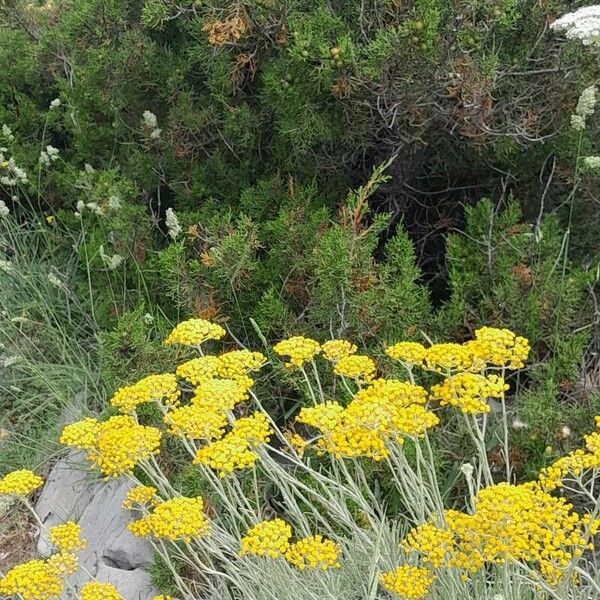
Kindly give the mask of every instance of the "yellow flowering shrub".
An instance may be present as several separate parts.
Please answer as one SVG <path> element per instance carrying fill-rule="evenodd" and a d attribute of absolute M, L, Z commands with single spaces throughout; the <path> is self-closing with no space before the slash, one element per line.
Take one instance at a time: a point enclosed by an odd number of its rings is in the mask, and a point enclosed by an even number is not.
<path fill-rule="evenodd" d="M 61 551 L 69 551 L 86 549 L 87 541 L 81 537 L 81 529 L 80 525 L 72 521 L 69 521 L 63 524 L 55 526 L 49 528 L 49 536 L 52 543 Z"/>
<path fill-rule="evenodd" d="M 224 353 L 218 356 L 217 373 L 221 378 L 229 378 L 243 381 L 248 381 L 247 373 L 256 370 L 262 367 L 266 363 L 266 358 L 262 353 L 245 349 L 240 350 L 236 350 Z"/>
<path fill-rule="evenodd" d="M 221 408 L 213 406 L 207 403 L 199 403 L 184 406 L 168 412 L 164 417 L 164 422 L 168 427 L 168 431 L 175 435 L 182 435 L 191 439 L 201 439 L 208 440 L 220 438 L 223 434 L 228 422 L 227 416 L 225 410 Z"/>
<path fill-rule="evenodd" d="M 224 477 L 235 470 L 240 470 L 251 468 L 255 464 L 258 459 L 256 452 L 252 451 L 247 440 L 243 438 L 230 433 L 218 440 L 198 449 L 194 460 L 194 464 L 202 464 L 211 468 L 218 472 L 220 477 Z"/>
<path fill-rule="evenodd" d="M 114 586 L 108 583 L 104 583 L 92 581 L 83 585 L 80 594 L 80 600 L 125 600 L 118 592 Z"/>
<path fill-rule="evenodd" d="M 210 524 L 203 511 L 204 505 L 202 498 L 176 497 L 156 505 L 149 514 L 129 524 L 128 528 L 134 535 L 144 537 L 150 536 L 159 539 L 165 539 L 173 541 L 182 540 L 189 542 L 192 538 L 196 538 L 206 535 L 210 530 Z"/>
<path fill-rule="evenodd" d="M 227 378 L 222 379 L 210 379 L 201 383 L 195 388 L 195 392 L 191 399 L 191 404 L 198 404 L 202 406 L 211 406 L 216 409 L 231 410 L 238 404 L 245 401 L 249 398 L 248 389 L 246 382 L 235 379 Z"/>
<path fill-rule="evenodd" d="M 429 569 L 421 567 L 417 567 L 409 565 L 402 565 L 395 570 L 383 573 L 380 578 L 380 582 L 385 589 L 391 593 L 396 595 L 402 600 L 423 600 L 428 596 L 430 588 L 436 578 Z"/>
<path fill-rule="evenodd" d="M 386 354 L 393 359 L 409 365 L 415 365 L 422 366 L 427 355 L 427 349 L 422 344 L 414 342 L 399 342 L 386 348 Z"/>
<path fill-rule="evenodd" d="M 9 473 L 0 480 L 0 494 L 13 495 L 19 495 L 26 496 L 43 485 L 43 479 L 31 471 L 25 469 L 21 469 Z"/>
<path fill-rule="evenodd" d="M 219 358 L 210 355 L 195 358 L 181 364 L 176 367 L 176 375 L 181 378 L 196 386 L 215 377 L 218 373 Z"/>
<path fill-rule="evenodd" d="M 175 344 L 191 346 L 198 346 L 208 340 L 219 340 L 225 336 L 226 332 L 221 326 L 199 318 L 193 318 L 178 324 L 171 332 L 165 340 L 165 344 L 170 345 Z"/>

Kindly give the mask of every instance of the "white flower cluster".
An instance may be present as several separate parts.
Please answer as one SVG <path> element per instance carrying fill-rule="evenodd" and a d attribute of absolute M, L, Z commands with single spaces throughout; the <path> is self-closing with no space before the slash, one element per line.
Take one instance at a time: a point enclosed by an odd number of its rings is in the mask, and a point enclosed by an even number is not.
<path fill-rule="evenodd" d="M 56 98 L 52 100 L 49 105 L 50 109 L 54 109 L 59 107 L 61 106 L 61 102 L 60 98 Z"/>
<path fill-rule="evenodd" d="M 175 213 L 171 207 L 166 210 L 166 224 L 169 236 L 175 241 L 178 236 L 182 230 L 178 219 Z"/>
<path fill-rule="evenodd" d="M 0 218 L 2 218 L 6 217 L 10 214 L 10 210 L 6 204 L 3 200 L 0 200 Z"/>
<path fill-rule="evenodd" d="M 124 261 L 124 257 L 118 254 L 106 255 L 102 244 L 99 249 L 100 258 L 106 267 L 110 270 L 114 270 L 118 268 Z"/>
<path fill-rule="evenodd" d="M 152 111 L 146 110 L 143 114 L 142 119 L 144 128 L 150 132 L 148 136 L 152 139 L 158 139 L 162 133 L 161 129 L 157 127 L 157 117 Z"/>
<path fill-rule="evenodd" d="M 6 273 L 9 273 L 13 271 L 13 266 L 11 262 L 9 261 L 4 260 L 0 260 L 0 271 L 2 271 Z"/>
<path fill-rule="evenodd" d="M 25 184 L 29 181 L 25 170 L 17 166 L 13 158 L 7 159 L 4 154 L 8 149 L 4 147 L 0 147 L 0 171 L 7 173 L 4 175 L 0 176 L 0 184 L 7 186 L 14 186 L 20 183 Z"/>
<path fill-rule="evenodd" d="M 582 160 L 584 170 L 591 172 L 600 173 L 600 156 L 585 156 Z"/>
<path fill-rule="evenodd" d="M 49 166 L 53 162 L 58 159 L 59 151 L 58 149 L 50 145 L 47 145 L 45 150 L 42 150 L 40 154 L 39 161 L 42 165 Z"/>
<path fill-rule="evenodd" d="M 580 96 L 574 113 L 571 117 L 571 125 L 575 130 L 580 131 L 584 130 L 586 125 L 586 119 L 595 112 L 596 98 L 596 94 L 597 90 L 596 86 L 593 85 L 583 90 Z"/>
<path fill-rule="evenodd" d="M 5 138 L 9 141 L 13 141 L 14 140 L 14 136 L 11 129 L 8 125 L 4 124 L 2 126 L 2 133 Z"/>
<path fill-rule="evenodd" d="M 52 272 L 48 272 L 47 277 L 49 283 L 53 286 L 58 288 L 62 288 L 64 287 L 64 283 L 63 282 L 57 275 Z"/>
<path fill-rule="evenodd" d="M 551 27 L 555 30 L 560 32 L 564 32 L 568 39 L 578 39 L 585 45 L 593 45 L 600 44 L 600 5 L 594 5 L 581 8 L 573 12 L 564 15 L 552 23 Z"/>

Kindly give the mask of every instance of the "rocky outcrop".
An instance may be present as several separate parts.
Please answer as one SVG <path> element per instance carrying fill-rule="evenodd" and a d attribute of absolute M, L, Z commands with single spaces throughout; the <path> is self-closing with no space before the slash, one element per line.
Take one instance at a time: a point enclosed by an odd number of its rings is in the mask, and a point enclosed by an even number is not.
<path fill-rule="evenodd" d="M 129 511 L 122 509 L 121 505 L 127 492 L 134 484 L 123 478 L 107 481 L 98 481 L 87 470 L 82 453 L 72 452 L 56 464 L 49 475 L 36 507 L 39 516 L 46 528 L 70 520 L 78 522 L 82 529 L 82 534 L 88 541 L 87 548 L 80 553 L 80 570 L 69 581 L 72 590 L 65 597 L 72 598 L 83 583 L 93 577 L 99 581 L 112 583 L 126 600 L 151 600 L 157 593 L 146 570 L 152 565 L 153 549 L 146 540 L 133 536 L 126 527 L 132 517 Z M 46 532 L 41 530 L 38 541 L 38 552 L 46 557 L 53 551 Z"/>

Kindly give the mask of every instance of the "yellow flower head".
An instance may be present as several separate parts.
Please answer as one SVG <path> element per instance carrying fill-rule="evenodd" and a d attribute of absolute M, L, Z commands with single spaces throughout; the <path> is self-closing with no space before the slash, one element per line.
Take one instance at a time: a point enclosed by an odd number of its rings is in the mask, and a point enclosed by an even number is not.
<path fill-rule="evenodd" d="M 340 339 L 336 339 L 325 342 L 321 347 L 321 349 L 325 358 L 334 363 L 345 357 L 357 352 L 357 346 L 346 340 Z"/>
<path fill-rule="evenodd" d="M 64 427 L 59 440 L 61 444 L 82 450 L 90 450 L 94 448 L 98 438 L 100 428 L 100 424 L 95 418 L 86 418 L 82 420 L 68 425 Z"/>
<path fill-rule="evenodd" d="M 427 349 L 424 359 L 424 365 L 427 369 L 439 372 L 444 372 L 450 370 L 467 371 L 474 368 L 474 357 L 472 352 L 464 345 L 453 343 L 442 343 L 433 345 Z M 478 365 L 482 361 L 477 361 Z"/>
<path fill-rule="evenodd" d="M 388 591 L 398 596 L 403 600 L 422 600 L 426 598 L 429 592 L 429 589 L 435 579 L 434 575 L 429 569 L 407 565 L 403 565 L 394 570 L 381 574 L 380 581 L 383 587 Z"/>
<path fill-rule="evenodd" d="M 201 439 L 208 440 L 221 438 L 228 423 L 227 415 L 224 409 L 205 403 L 189 404 L 182 407 L 168 412 L 164 417 L 164 422 L 169 428 L 169 432 L 175 435 L 182 436 L 192 439 Z"/>
<path fill-rule="evenodd" d="M 196 386 L 209 380 L 216 376 L 219 363 L 219 359 L 211 355 L 198 357 L 181 364 L 176 367 L 176 375 L 181 378 Z"/>
<path fill-rule="evenodd" d="M 235 379 L 228 378 L 226 379 L 210 379 L 202 383 L 196 387 L 194 395 L 191 400 L 191 404 L 198 404 L 204 407 L 211 406 L 215 409 L 227 410 L 231 410 L 238 404 L 249 398 L 248 389 L 243 383 Z"/>
<path fill-rule="evenodd" d="M 340 545 L 331 540 L 325 539 L 320 535 L 314 535 L 302 539 L 290 545 L 285 554 L 286 560 L 301 570 L 306 568 L 326 570 L 332 567 L 340 567 L 339 558 L 341 551 Z"/>
<path fill-rule="evenodd" d="M 48 569 L 60 577 L 64 577 L 72 574 L 76 572 L 78 567 L 78 560 L 75 554 L 68 552 L 60 552 L 49 557 L 46 562 Z"/>
<path fill-rule="evenodd" d="M 203 511 L 203 500 L 199 497 L 192 498 L 182 497 L 176 497 L 158 504 L 151 513 L 129 524 L 128 528 L 134 535 L 145 537 L 149 536 L 159 539 L 165 539 L 173 541 L 182 540 L 189 542 L 194 538 L 202 537 L 210 531 L 210 524 Z"/>
<path fill-rule="evenodd" d="M 340 421 L 343 413 L 344 409 L 339 403 L 332 401 L 328 401 L 313 407 L 303 407 L 296 418 L 297 422 L 314 427 L 323 432 L 332 431 Z"/>
<path fill-rule="evenodd" d="M 65 522 L 66 523 L 49 528 L 49 534 L 51 542 L 61 551 L 83 550 L 87 545 L 87 541 L 81 537 L 81 527 L 76 523 L 72 521 Z"/>
<path fill-rule="evenodd" d="M 315 340 L 301 336 L 295 336 L 281 341 L 272 348 L 279 356 L 289 356 L 289 361 L 284 364 L 288 369 L 301 369 L 305 363 L 313 359 L 321 350 L 320 344 Z"/>
<path fill-rule="evenodd" d="M 128 492 L 122 504 L 122 508 L 127 509 L 132 509 L 138 506 L 157 506 L 161 501 L 158 496 L 156 488 L 149 486 L 140 485 L 132 488 Z"/>
<path fill-rule="evenodd" d="M 8 473 L 0 481 L 0 495 L 4 494 L 11 495 L 20 495 L 25 496 L 43 485 L 43 479 L 29 470 L 22 469 Z"/>
<path fill-rule="evenodd" d="M 176 376 L 169 373 L 167 374 L 155 374 L 146 377 L 132 385 L 120 388 L 113 396 L 110 401 L 111 406 L 112 406 L 122 413 L 131 413 L 140 405 L 147 402 L 157 401 L 164 401 L 167 406 L 173 406 L 178 404 L 181 394 L 178 388 Z"/>
<path fill-rule="evenodd" d="M 247 376 L 248 372 L 261 368 L 266 363 L 266 358 L 262 353 L 243 349 L 227 352 L 217 357 L 218 361 L 217 370 L 219 377 L 245 381 L 250 380 Z"/>
<path fill-rule="evenodd" d="M 422 344 L 414 342 L 400 342 L 386 348 L 386 354 L 393 359 L 409 365 L 415 365 L 422 366 L 427 353 L 427 349 Z"/>
<path fill-rule="evenodd" d="M 162 595 L 162 594 L 154 597 L 153 600 L 173 600 L 173 597 L 168 595 Z"/>
<path fill-rule="evenodd" d="M 98 467 L 105 476 L 110 477 L 117 476 L 131 471 L 138 462 L 158 453 L 160 444 L 161 434 L 159 430 L 153 427 L 139 425 L 134 418 L 128 415 L 117 415 L 94 425 L 88 420 L 70 425 L 65 428 L 61 437 L 61 443 L 86 450 L 88 459 L 94 466 Z M 91 434 L 92 430 L 96 434 L 93 440 Z"/>
<path fill-rule="evenodd" d="M 289 541 L 292 536 L 292 530 L 290 525 L 280 518 L 262 522 L 249 529 L 241 541 L 240 557 L 249 554 L 259 556 L 267 556 L 271 558 L 276 558 L 285 555 L 289 547 Z"/>
<path fill-rule="evenodd" d="M 529 342 L 526 338 L 518 336 L 508 329 L 503 329 L 488 327 L 483 327 L 475 331 L 475 340 L 466 344 L 477 356 L 490 365 L 501 367 L 507 367 L 511 369 L 518 369 L 523 367 L 531 349 Z"/>
<path fill-rule="evenodd" d="M 230 435 L 246 440 L 250 448 L 254 448 L 269 441 L 273 432 L 268 419 L 262 412 L 255 412 L 250 416 L 237 419 L 233 425 L 232 430 Z"/>
<path fill-rule="evenodd" d="M 9 597 L 17 594 L 24 600 L 53 600 L 62 594 L 64 587 L 63 578 L 47 561 L 39 560 L 31 560 L 31 561 L 18 565 L 7 571 L 5 575 L 0 581 L 0 594 Z"/>
<path fill-rule="evenodd" d="M 89 581 L 81 589 L 80 596 L 80 600 L 124 600 L 124 598 L 120 595 L 115 587 L 108 583 L 104 583 L 93 581 Z"/>
<path fill-rule="evenodd" d="M 215 470 L 219 473 L 220 477 L 224 477 L 235 470 L 245 469 L 254 466 L 258 458 L 256 452 L 252 451 L 247 440 L 230 433 L 221 439 L 199 449 L 198 450 L 194 459 L 194 464 L 202 464 Z"/>
<path fill-rule="evenodd" d="M 177 344 L 191 346 L 197 346 L 208 340 L 218 340 L 225 336 L 226 331 L 220 326 L 203 319 L 197 318 L 193 318 L 180 323 L 174 328 L 166 339 L 164 343 L 168 345 Z"/>
<path fill-rule="evenodd" d="M 502 378 L 495 375 L 484 376 L 472 373 L 460 373 L 446 379 L 441 383 L 431 387 L 431 398 L 440 401 L 441 405 L 451 405 L 456 407 L 466 414 L 486 413 L 490 411 L 490 407 L 487 401 L 488 398 L 501 398 L 508 387 Z"/>
<path fill-rule="evenodd" d="M 395 407 L 406 407 L 415 404 L 426 404 L 428 397 L 427 391 L 423 387 L 407 382 L 394 379 L 386 379 L 380 378 L 374 380 L 369 386 L 358 391 L 354 396 L 353 403 L 368 403 L 372 402 L 383 403 Z"/>
<path fill-rule="evenodd" d="M 367 356 L 359 355 L 350 355 L 340 359 L 334 366 L 334 374 L 351 378 L 361 382 L 370 383 L 375 377 L 377 368 L 373 359 Z"/>

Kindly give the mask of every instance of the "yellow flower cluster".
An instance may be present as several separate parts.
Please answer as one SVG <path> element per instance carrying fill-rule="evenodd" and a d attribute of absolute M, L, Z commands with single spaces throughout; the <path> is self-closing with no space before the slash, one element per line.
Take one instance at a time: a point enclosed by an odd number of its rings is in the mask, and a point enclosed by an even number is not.
<path fill-rule="evenodd" d="M 152 599 L 155 600 L 173 600 L 172 596 L 166 595 L 161 595 L 163 594 L 156 596 Z"/>
<path fill-rule="evenodd" d="M 483 568 L 486 563 L 502 564 L 512 560 L 525 562 L 532 565 L 537 564 L 541 574 L 550 585 L 558 585 L 570 561 L 592 547 L 587 540 L 583 530 L 590 521 L 589 517 L 581 517 L 572 511 L 572 506 L 563 498 L 556 498 L 543 491 L 537 482 L 518 485 L 503 483 L 483 489 L 475 499 L 473 515 L 451 510 L 445 512 L 444 525 L 438 526 L 431 522 L 413 528 L 403 542 L 404 550 L 419 552 L 424 561 L 435 568 L 443 566 L 475 572 Z"/>
<path fill-rule="evenodd" d="M 289 546 L 285 553 L 285 557 L 288 562 L 303 571 L 306 568 L 326 570 L 331 567 L 340 568 L 339 558 L 341 551 L 340 545 L 332 540 L 325 539 L 320 535 L 313 535 L 301 539 Z"/>
<path fill-rule="evenodd" d="M 325 539 L 320 535 L 307 536 L 291 544 L 292 530 L 290 525 L 280 518 L 261 522 L 249 529 L 241 541 L 240 557 L 248 554 L 273 558 L 284 557 L 290 564 L 301 570 L 308 568 L 325 570 L 332 567 L 339 567 L 340 545 L 331 540 Z"/>
<path fill-rule="evenodd" d="M 87 541 L 81 537 L 81 526 L 71 520 L 66 523 L 49 528 L 49 536 L 52 543 L 61 551 L 83 550 L 87 545 Z"/>
<path fill-rule="evenodd" d="M 341 359 L 357 352 L 357 346 L 346 340 L 340 339 L 333 339 L 335 340 L 330 340 L 321 345 L 321 349 L 324 357 L 328 360 L 335 363 Z"/>
<path fill-rule="evenodd" d="M 563 480 L 569 475 L 575 478 L 579 477 L 586 471 L 592 469 L 600 469 L 600 433 L 594 432 L 584 437 L 586 445 L 585 449 L 577 449 L 560 458 L 551 465 L 543 469 L 539 476 L 539 481 L 543 490 L 547 491 L 551 491 L 563 485 Z M 596 425 L 600 428 L 600 417 L 596 417 Z"/>
<path fill-rule="evenodd" d="M 357 392 L 353 399 L 346 408 L 335 402 L 331 401 L 312 407 L 301 409 L 296 420 L 319 430 L 322 435 L 316 442 L 317 451 L 332 453 L 336 458 L 344 456 L 353 457 L 363 456 L 378 460 L 386 458 L 389 452 L 385 444 L 391 437 L 402 444 L 402 436 L 421 437 L 428 429 L 439 424 L 439 418 L 424 406 L 428 395 L 424 388 L 410 383 L 393 380 L 377 379 L 369 386 Z"/>
<path fill-rule="evenodd" d="M 153 508 L 152 512 L 129 524 L 128 528 L 134 535 L 144 537 L 151 536 L 155 538 L 174 541 L 181 540 L 188 542 L 192 539 L 206 535 L 210 529 L 210 524 L 203 512 L 204 507 L 202 498 L 198 497 L 193 498 L 177 497 L 160 503 Z"/>
<path fill-rule="evenodd" d="M 429 569 L 421 567 L 417 567 L 409 565 L 402 565 L 395 570 L 384 573 L 380 576 L 380 581 L 383 587 L 388 591 L 398 596 L 403 600 L 422 600 L 427 597 L 430 588 L 435 579 L 435 577 Z"/>
<path fill-rule="evenodd" d="M 236 470 L 251 468 L 256 463 L 258 456 L 255 451 L 250 450 L 247 442 L 240 438 L 228 434 L 223 438 L 199 449 L 198 450 L 194 459 L 194 464 L 203 464 L 217 471 L 222 478 Z"/>
<path fill-rule="evenodd" d="M 160 500 L 158 497 L 156 488 L 149 486 L 140 485 L 130 489 L 122 503 L 122 508 L 127 509 L 132 509 L 138 506 L 155 506 L 159 504 Z"/>
<path fill-rule="evenodd" d="M 256 412 L 249 416 L 237 419 L 233 425 L 230 435 L 240 438 L 246 441 L 251 448 L 255 448 L 265 443 L 268 443 L 273 432 L 268 419 L 262 412 Z"/>
<path fill-rule="evenodd" d="M 219 359 L 213 355 L 208 355 L 195 358 L 181 364 L 176 367 L 176 375 L 195 386 L 199 385 L 213 378 L 217 375 L 217 370 L 219 363 Z"/>
<path fill-rule="evenodd" d="M 115 587 L 108 583 L 104 583 L 93 581 L 86 583 L 81 589 L 80 600 L 124 600 Z"/>
<path fill-rule="evenodd" d="M 466 345 L 454 343 L 442 343 L 435 344 L 428 348 L 424 360 L 424 368 L 438 372 L 443 372 L 455 370 L 462 371 L 466 371 L 473 370 L 473 354 Z M 478 370 L 484 365 L 482 364 L 474 370 Z"/>
<path fill-rule="evenodd" d="M 65 426 L 59 441 L 63 444 L 87 451 L 87 457 L 90 462 L 101 470 L 102 474 L 108 477 L 118 476 L 131 471 L 138 462 L 158 453 L 160 444 L 161 434 L 159 430 L 153 427 L 139 425 L 134 418 L 128 415 L 116 415 L 103 422 L 98 422 L 94 419 L 87 419 Z"/>
<path fill-rule="evenodd" d="M 238 380 L 229 378 L 222 379 L 210 379 L 202 383 L 196 387 L 194 395 L 191 400 L 191 403 L 207 408 L 211 406 L 216 409 L 227 410 L 231 410 L 238 404 L 248 399 L 248 387 L 242 382 Z"/>
<path fill-rule="evenodd" d="M 292 529 L 290 525 L 280 518 L 261 522 L 249 529 L 246 534 L 241 540 L 241 544 L 240 557 L 249 554 L 260 556 L 267 556 L 271 558 L 276 558 L 285 555 L 289 548 L 289 543 L 292 536 Z"/>
<path fill-rule="evenodd" d="M 375 377 L 377 369 L 376 365 L 372 358 L 362 355 L 348 355 L 336 362 L 334 368 L 334 373 L 337 375 L 348 377 L 353 379 L 360 383 L 370 383 Z"/>
<path fill-rule="evenodd" d="M 27 495 L 42 486 L 44 482 L 42 478 L 38 476 L 30 470 L 23 469 L 11 472 L 4 476 L 0 481 L 0 495 Z"/>
<path fill-rule="evenodd" d="M 511 330 L 488 327 L 483 327 L 475 331 L 475 341 L 466 344 L 471 349 L 477 357 L 481 358 L 485 363 L 499 367 L 506 367 L 510 369 L 519 369 L 523 367 L 531 349 L 528 341 L 525 337 L 516 336 Z"/>
<path fill-rule="evenodd" d="M 279 356 L 289 356 L 289 361 L 284 364 L 288 369 L 301 369 L 305 363 L 312 360 L 321 350 L 320 344 L 315 340 L 301 336 L 295 336 L 279 342 L 272 348 Z"/>
<path fill-rule="evenodd" d="M 53 600 L 62 594 L 64 587 L 63 577 L 76 571 L 77 565 L 77 559 L 73 554 L 55 554 L 47 560 L 32 560 L 9 569 L 0 580 L 0 594 L 6 596 L 18 595 L 23 600 Z"/>
<path fill-rule="evenodd" d="M 263 366 L 266 361 L 266 357 L 259 352 L 243 349 L 228 352 L 218 356 L 217 374 L 222 378 L 229 378 L 241 381 L 250 381 L 249 388 L 253 381 L 247 377 L 248 371 L 256 370 Z"/>
<path fill-rule="evenodd" d="M 465 414 L 485 413 L 490 411 L 490 406 L 487 401 L 488 398 L 502 398 L 504 393 L 509 387 L 502 378 L 495 375 L 482 375 L 471 373 L 460 373 L 445 379 L 442 383 L 432 386 L 431 391 L 431 399 L 440 401 L 441 406 L 450 405 L 457 407 Z"/>
<path fill-rule="evenodd" d="M 386 348 L 386 354 L 392 358 L 408 365 L 414 365 L 423 366 L 427 353 L 427 349 L 422 344 L 414 342 L 400 342 Z"/>
<path fill-rule="evenodd" d="M 218 325 L 203 319 L 197 318 L 193 318 L 182 322 L 177 325 L 166 338 L 164 343 L 167 345 L 177 344 L 191 346 L 198 346 L 208 340 L 220 340 L 226 333 L 225 329 Z"/>
<path fill-rule="evenodd" d="M 220 438 L 223 434 L 228 422 L 225 410 L 210 405 L 202 404 L 190 404 L 168 412 L 164 418 L 165 424 L 169 427 L 168 431 L 175 435 L 182 435 L 191 439 L 199 439 L 208 440 Z"/>
<path fill-rule="evenodd" d="M 164 401 L 167 406 L 173 406 L 178 404 L 181 394 L 178 388 L 176 376 L 174 374 L 167 373 L 163 374 L 155 374 L 145 377 L 136 383 L 125 387 L 119 388 L 110 400 L 110 404 L 120 412 L 125 414 L 132 413 L 138 406 L 147 402 L 156 401 Z"/>

